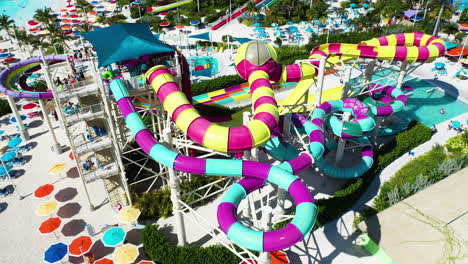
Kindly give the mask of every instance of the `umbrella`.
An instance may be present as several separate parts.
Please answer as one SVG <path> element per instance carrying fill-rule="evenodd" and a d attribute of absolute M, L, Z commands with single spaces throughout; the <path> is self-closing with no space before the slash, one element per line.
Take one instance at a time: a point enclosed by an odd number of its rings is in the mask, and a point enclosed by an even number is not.
<path fill-rule="evenodd" d="M 94 1 L 90 2 L 91 4 L 96 5 L 100 3 L 100 1 Z"/>
<path fill-rule="evenodd" d="M 55 19 L 54 21 L 58 23 L 63 21 L 60 19 Z"/>
<path fill-rule="evenodd" d="M 190 25 L 199 25 L 200 23 L 200 21 L 195 20 L 191 20 L 193 21 L 190 21 Z"/>
<path fill-rule="evenodd" d="M 88 15 L 96 15 L 97 13 L 97 11 L 92 11 L 88 12 Z"/>
<path fill-rule="evenodd" d="M 29 103 L 24 105 L 23 106 L 22 108 L 26 110 L 34 108 L 38 105 L 34 103 Z"/>
<path fill-rule="evenodd" d="M 155 264 L 153 261 L 143 260 L 137 263 L 138 264 Z"/>
<path fill-rule="evenodd" d="M 54 218 L 50 218 L 43 222 L 41 224 L 38 230 L 41 234 L 48 234 L 53 232 L 58 229 L 61 225 L 62 224 L 62 220 L 60 218 L 56 217 Z"/>
<path fill-rule="evenodd" d="M 254 27 L 258 27 L 262 25 L 259 23 L 254 23 L 253 25 Z"/>
<path fill-rule="evenodd" d="M 458 121 L 454 121 L 453 120 L 452 125 L 454 129 L 458 129 L 460 127 L 461 123 Z"/>
<path fill-rule="evenodd" d="M 1 53 L 0 56 L 0 58 L 6 58 L 11 56 L 11 54 L 9 53 Z"/>
<path fill-rule="evenodd" d="M 62 260 L 67 254 L 68 252 L 68 247 L 66 244 L 62 243 L 58 243 L 53 245 L 52 245 L 48 248 L 44 254 L 44 261 L 48 263 L 55 263 Z"/>
<path fill-rule="evenodd" d="M 435 62 L 435 67 L 438 68 L 444 68 L 445 66 L 445 64 L 441 62 L 437 62 L 436 64 Z"/>
<path fill-rule="evenodd" d="M 71 9 L 73 10 L 70 10 L 67 12 L 74 13 L 78 11 L 75 9 Z"/>
<path fill-rule="evenodd" d="M 47 201 L 38 206 L 36 210 L 36 214 L 39 216 L 46 216 L 51 214 L 52 213 L 56 210 L 58 206 L 58 202 L 55 200 L 49 200 L 51 201 Z"/>
<path fill-rule="evenodd" d="M 81 23 L 81 20 L 73 20 L 72 23 L 75 24 Z"/>
<path fill-rule="evenodd" d="M 70 4 L 65 7 L 68 9 L 74 8 L 74 5 Z M 67 9 L 67 11 L 68 11 L 68 10 Z"/>
<path fill-rule="evenodd" d="M 136 208 L 131 206 L 128 206 L 123 208 L 119 211 L 118 216 L 120 221 L 125 223 L 129 223 L 137 220 L 140 214 L 141 214 L 140 210 Z"/>
<path fill-rule="evenodd" d="M 367 8 L 369 5 L 370 4 L 364 3 L 361 5 L 365 8 Z"/>
<path fill-rule="evenodd" d="M 61 27 L 62 29 L 66 30 L 71 29 L 72 26 L 70 25 L 65 25 Z"/>
<path fill-rule="evenodd" d="M 69 10 L 67 9 L 61 9 L 60 12 L 67 12 Z"/>
<path fill-rule="evenodd" d="M 69 16 L 71 17 L 69 18 L 78 18 L 81 16 L 74 14 Z"/>
<path fill-rule="evenodd" d="M 16 152 L 8 152 L 2 156 L 1 159 L 4 162 L 8 162 L 14 159 L 16 156 L 17 155 Z"/>
<path fill-rule="evenodd" d="M 115 247 L 123 242 L 125 238 L 126 234 L 125 230 L 123 228 L 119 227 L 112 227 L 105 232 L 103 237 L 102 240 L 103 244 L 108 247 Z"/>
<path fill-rule="evenodd" d="M 53 164 L 49 169 L 48 172 L 52 174 L 60 173 L 61 172 L 65 169 L 67 165 L 64 163 L 57 163 Z"/>
<path fill-rule="evenodd" d="M 176 28 L 178 29 L 182 29 L 186 26 L 182 25 L 177 25 Z"/>
<path fill-rule="evenodd" d="M 27 25 L 34 26 L 35 26 L 39 24 L 39 23 L 33 20 L 29 20 L 27 23 L 29 24 Z"/>
<path fill-rule="evenodd" d="M 305 21 L 302 21 L 298 24 L 301 25 L 306 25 L 309 23 Z"/>
<path fill-rule="evenodd" d="M 114 261 L 110 259 L 106 258 L 101 258 L 103 259 L 100 259 L 94 262 L 93 264 L 114 264 Z"/>
<path fill-rule="evenodd" d="M 101 9 L 106 8 L 104 6 L 100 5 L 101 6 L 97 6 L 96 9 Z"/>
<path fill-rule="evenodd" d="M 8 142 L 8 146 L 12 148 L 13 148 L 19 145 L 22 141 L 23 140 L 19 137 L 16 137 L 12 139 Z"/>
<path fill-rule="evenodd" d="M 142 2 L 140 1 L 134 1 L 133 4 L 138 5 L 142 4 Z"/>
<path fill-rule="evenodd" d="M 289 21 L 285 24 L 288 25 L 293 25 L 294 23 L 290 21 Z"/>
<path fill-rule="evenodd" d="M 307 32 L 313 32 L 313 29 L 309 27 L 304 30 Z"/>
<path fill-rule="evenodd" d="M 66 20 L 62 20 L 63 25 L 64 24 L 68 24 L 72 22 L 72 20 L 68 19 L 64 19 Z"/>
<path fill-rule="evenodd" d="M 69 252 L 70 256 L 78 257 L 88 252 L 93 244 L 93 242 L 90 236 L 80 236 L 72 241 L 69 246 Z"/>
<path fill-rule="evenodd" d="M 276 23 L 272 23 L 271 26 L 276 27 L 280 26 Z"/>
<path fill-rule="evenodd" d="M 54 185 L 50 184 L 46 184 L 37 188 L 34 192 L 34 196 L 37 198 L 43 198 L 51 194 L 54 190 Z"/>
<path fill-rule="evenodd" d="M 353 3 L 352 4 L 351 2 L 350 7 L 355 8 L 353 7 L 357 7 L 357 4 Z"/>
<path fill-rule="evenodd" d="M 139 254 L 138 247 L 134 245 L 130 244 L 126 244 L 117 248 L 114 252 L 113 257 L 116 263 L 125 264 L 131 263 L 135 261 Z"/>
<path fill-rule="evenodd" d="M 170 25 L 170 23 L 168 22 L 164 22 L 160 23 L 161 28 L 162 27 L 166 27 Z"/>
<path fill-rule="evenodd" d="M 7 58 L 2 61 L 5 63 L 10 63 L 16 60 L 16 58 L 10 57 L 11 58 Z"/>
<path fill-rule="evenodd" d="M 149 13 L 151 13 L 153 9 L 151 8 L 153 7 L 149 7 L 145 10 Z"/>

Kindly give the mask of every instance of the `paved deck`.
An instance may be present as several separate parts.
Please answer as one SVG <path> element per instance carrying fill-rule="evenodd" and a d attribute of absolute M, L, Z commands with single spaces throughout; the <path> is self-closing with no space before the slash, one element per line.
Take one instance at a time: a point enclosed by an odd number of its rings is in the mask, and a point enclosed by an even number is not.
<path fill-rule="evenodd" d="M 468 187 L 468 167 L 458 172 L 393 206 L 359 224 L 360 229 L 366 230 L 371 238 L 391 257 L 399 264 L 422 263 L 468 263 L 468 227 L 468 205 L 466 201 L 466 191 Z M 449 261 L 449 257 L 456 258 L 454 262 Z M 457 259 L 464 254 L 465 258 Z"/>

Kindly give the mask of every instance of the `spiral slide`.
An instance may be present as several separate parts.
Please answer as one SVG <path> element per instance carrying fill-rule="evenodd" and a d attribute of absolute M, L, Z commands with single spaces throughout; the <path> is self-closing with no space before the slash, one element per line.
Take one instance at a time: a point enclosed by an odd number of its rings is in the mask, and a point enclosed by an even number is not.
<path fill-rule="evenodd" d="M 4 70 L 0 73 L 0 93 L 17 98 L 27 98 L 46 99 L 54 97 L 49 90 L 45 91 L 39 91 L 25 87 L 24 85 L 19 85 L 19 87 L 15 84 L 20 76 L 26 72 L 30 72 L 41 69 L 38 67 L 42 61 L 41 57 L 35 57 L 29 59 L 23 60 L 19 62 L 9 66 L 9 68 Z M 65 55 L 49 55 L 44 57 L 49 63 L 49 65 L 66 61 L 68 57 Z"/>
<path fill-rule="evenodd" d="M 274 166 L 257 162 L 242 160 L 202 159 L 184 156 L 174 152 L 158 142 L 144 125 L 129 96 L 123 81 L 118 79 L 111 81 L 110 87 L 127 124 L 137 143 L 148 156 L 165 165 L 184 172 L 209 175 L 220 175 L 244 178 L 230 188 L 223 197 L 218 207 L 218 221 L 222 229 L 231 240 L 247 248 L 258 251 L 270 251 L 287 248 L 302 240 L 311 230 L 315 222 L 317 211 L 313 198 L 306 186 L 293 175 L 315 163 L 332 176 L 343 178 L 357 177 L 371 166 L 372 156 L 372 149 L 366 145 L 362 151 L 362 162 L 354 169 L 337 169 L 321 161 L 328 148 L 332 148 L 333 142 L 325 145 L 325 124 L 337 136 L 345 138 L 361 138 L 374 127 L 374 121 L 368 113 L 370 109 L 360 101 L 354 98 L 326 102 L 316 108 L 310 121 L 299 115 L 293 121 L 309 135 L 309 153 L 292 153 L 287 165 Z M 248 81 L 252 91 L 253 119 L 246 125 L 238 127 L 223 127 L 204 118 L 197 112 L 180 90 L 169 70 L 163 66 L 152 67 L 146 74 L 146 78 L 151 84 L 159 100 L 168 114 L 181 130 L 196 142 L 208 148 L 224 152 L 239 152 L 266 145 L 272 138 L 272 132 L 277 129 L 279 122 L 279 112 L 270 82 L 308 82 L 316 76 L 317 61 L 313 60 L 309 64 L 305 63 L 282 66 L 276 62 L 276 52 L 270 44 L 258 42 L 249 42 L 239 48 L 235 61 L 236 68 L 240 76 Z M 429 61 L 444 53 L 445 48 L 442 40 L 419 33 L 393 35 L 370 40 L 359 44 L 326 44 L 313 49 L 309 58 L 314 59 L 324 56 L 345 56 L 352 58 L 358 57 L 389 60 Z M 289 192 L 296 204 L 296 214 L 291 223 L 279 230 L 267 232 L 256 231 L 242 225 L 236 217 L 237 208 L 240 202 L 249 193 L 263 186 L 267 182 L 275 184 Z M 334 113 L 343 113 L 344 118 L 333 117 L 326 119 Z M 398 99 L 399 95 L 393 91 L 389 93 Z"/>

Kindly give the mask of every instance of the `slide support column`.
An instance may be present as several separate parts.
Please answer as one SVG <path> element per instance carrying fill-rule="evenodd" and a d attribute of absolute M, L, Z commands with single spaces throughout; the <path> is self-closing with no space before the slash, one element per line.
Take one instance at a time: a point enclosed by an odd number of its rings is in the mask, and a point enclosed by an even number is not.
<path fill-rule="evenodd" d="M 335 166 L 339 166 L 340 165 L 344 155 L 344 152 L 346 143 L 346 139 L 344 139 L 340 137 L 339 140 L 336 155 Z M 349 112 L 344 112 L 343 115 L 343 121 L 349 121 L 351 116 Z"/>
<path fill-rule="evenodd" d="M 60 144 L 57 140 L 57 138 L 52 124 L 49 116 L 44 105 L 44 101 L 43 99 L 39 99 L 38 101 L 43 115 L 47 125 L 53 141 L 53 147 L 52 145 L 53 150 L 56 154 L 60 154 L 62 153 L 62 149 Z"/>
<path fill-rule="evenodd" d="M 315 97 L 315 105 L 316 107 L 320 105 L 322 100 L 322 96 L 324 80 L 325 72 L 325 66 L 327 58 L 327 57 L 324 56 L 319 59 L 320 62 L 318 70 L 318 74 L 317 91 Z"/>
<path fill-rule="evenodd" d="M 251 195 L 250 197 L 249 194 L 246 198 L 246 205 L 244 209 L 242 211 L 242 215 L 247 218 L 252 218 Z M 250 112 L 244 112 L 243 115 L 243 123 L 244 125 L 248 124 L 250 120 L 251 114 Z M 243 156 L 245 160 L 250 160 L 251 158 L 251 154 L 249 150 L 243 152 Z"/>
<path fill-rule="evenodd" d="M 19 129 L 19 132 L 21 137 L 24 141 L 29 140 L 30 136 L 22 121 L 21 117 L 19 113 L 13 97 L 9 96 L 6 96 L 11 109 L 14 116 L 16 118 Z"/>
<path fill-rule="evenodd" d="M 175 170 L 173 168 L 167 167 L 169 178 L 169 185 L 171 193 L 171 200 L 173 204 L 173 212 L 175 219 L 175 224 L 178 241 L 178 246 L 185 246 L 187 243 L 183 216 L 180 203 L 181 199 L 180 193 L 179 182 L 177 178 Z M 171 131 L 169 127 L 163 130 L 163 138 L 168 144 L 172 144 L 172 140 Z"/>
<path fill-rule="evenodd" d="M 283 215 L 285 212 L 285 207 L 286 191 L 281 188 L 277 187 L 277 205 L 275 209 L 275 213 Z M 287 114 L 283 116 L 283 125 L 282 130 L 283 138 L 287 139 L 288 138 L 290 137 L 291 118 L 291 114 Z"/>
<path fill-rule="evenodd" d="M 377 146 L 377 141 L 381 124 L 383 120 L 383 117 L 381 116 L 376 116 L 374 117 L 375 121 L 375 125 L 373 137 L 373 141 L 375 146 Z"/>
<path fill-rule="evenodd" d="M 407 63 L 402 61 L 400 71 L 397 82 L 396 87 L 397 89 L 401 89 L 402 85 L 404 81 L 404 77 L 406 76 L 407 72 Z"/>
<path fill-rule="evenodd" d="M 348 98 L 350 86 L 350 82 L 351 78 L 352 67 L 348 66 L 345 66 L 345 77 L 343 91 L 343 98 Z"/>
<path fill-rule="evenodd" d="M 272 215 L 273 217 L 272 211 L 273 211 L 271 207 L 267 205 L 263 207 L 262 214 L 262 220 L 264 228 L 264 231 L 269 231 L 271 227 Z M 259 252 L 258 264 L 269 264 L 271 263 L 271 259 L 270 252 Z"/>

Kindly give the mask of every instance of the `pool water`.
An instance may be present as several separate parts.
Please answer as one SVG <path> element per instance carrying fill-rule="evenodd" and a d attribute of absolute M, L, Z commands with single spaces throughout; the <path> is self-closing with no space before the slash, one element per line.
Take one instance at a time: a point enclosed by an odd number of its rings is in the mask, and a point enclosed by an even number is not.
<path fill-rule="evenodd" d="M 15 21 L 18 26 L 22 26 L 29 20 L 31 20 L 34 15 L 36 9 L 47 7 L 51 7 L 53 10 L 54 1 L 48 0 L 41 0 L 43 1 L 35 0 L 0 0 L 0 14 L 5 14 L 11 17 Z"/>
<path fill-rule="evenodd" d="M 414 79 L 405 83 L 405 84 L 414 87 L 413 91 L 408 91 L 408 104 L 403 110 L 396 114 L 401 120 L 408 122 L 414 119 L 428 126 L 436 125 L 442 122 L 452 119 L 461 114 L 468 112 L 468 105 L 447 94 L 442 90 L 432 88 L 436 87 L 425 81 L 418 79 Z M 445 109 L 445 114 L 440 114 L 441 107 Z M 429 93 L 426 91 L 432 89 Z"/>

